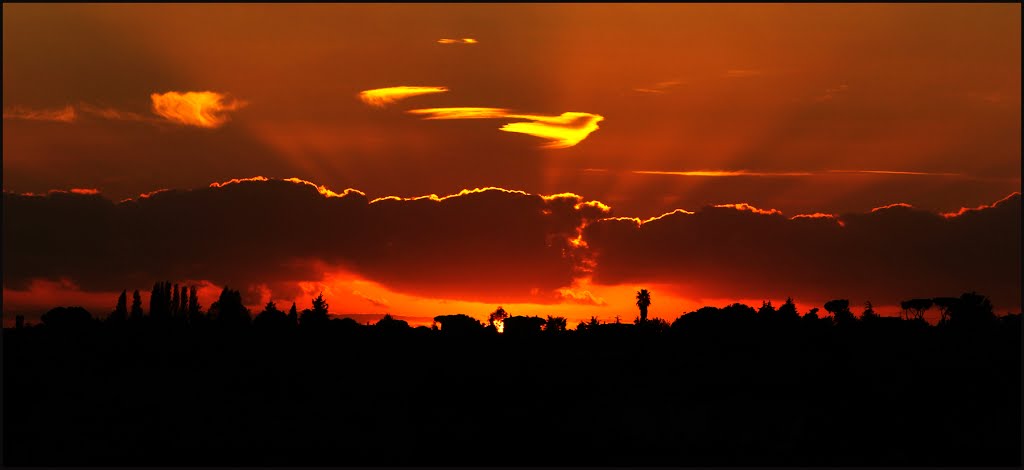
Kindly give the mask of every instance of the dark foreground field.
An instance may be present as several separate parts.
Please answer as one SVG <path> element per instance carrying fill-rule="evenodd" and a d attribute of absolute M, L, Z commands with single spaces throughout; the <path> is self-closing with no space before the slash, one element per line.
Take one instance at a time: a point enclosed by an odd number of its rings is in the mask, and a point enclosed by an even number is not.
<path fill-rule="evenodd" d="M 554 465 L 816 465 L 1020 466 L 1020 317 L 982 329 L 962 331 L 897 320 L 839 326 L 800 323 L 786 326 L 712 327 L 652 332 L 625 325 L 603 331 L 459 336 L 423 329 L 384 331 L 378 328 L 268 331 L 157 330 L 101 327 L 65 332 L 38 327 L 4 331 L 4 464 L 9 465 L 197 466 Z"/>

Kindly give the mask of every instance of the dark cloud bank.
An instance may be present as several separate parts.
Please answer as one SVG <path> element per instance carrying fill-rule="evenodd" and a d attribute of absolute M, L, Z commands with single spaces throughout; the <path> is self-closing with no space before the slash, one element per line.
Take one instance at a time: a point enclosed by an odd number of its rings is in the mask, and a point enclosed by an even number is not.
<path fill-rule="evenodd" d="M 326 266 L 345 268 L 397 291 L 430 297 L 497 302 L 558 302 L 557 289 L 572 285 L 573 279 L 589 273 L 598 284 L 661 283 L 676 285 L 683 292 L 708 297 L 868 298 L 879 304 L 916 296 L 954 295 L 972 289 L 986 294 L 1002 309 L 1020 310 L 1020 193 L 989 206 L 950 217 L 902 206 L 836 217 L 795 218 L 728 207 L 705 207 L 692 214 L 679 211 L 641 224 L 637 219 L 612 218 L 601 206 L 574 195 L 543 196 L 492 188 L 441 198 L 369 200 L 357 190 L 329 197 L 309 183 L 272 180 L 246 181 L 195 190 L 170 190 L 116 204 L 100 195 L 53 192 L 42 196 L 4 193 L 4 289 L 25 290 L 33 279 L 71 279 L 84 290 L 110 291 L 148 287 L 156 279 L 199 279 L 246 288 L 266 282 L 278 298 L 299 294 L 294 282 L 321 280 Z M 581 226 L 585 245 L 571 244 Z"/>

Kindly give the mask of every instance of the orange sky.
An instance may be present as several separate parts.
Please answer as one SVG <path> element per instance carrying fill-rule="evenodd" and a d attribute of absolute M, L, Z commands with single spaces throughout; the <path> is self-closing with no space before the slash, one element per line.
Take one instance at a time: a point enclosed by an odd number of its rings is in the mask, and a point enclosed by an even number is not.
<path fill-rule="evenodd" d="M 465 189 L 496 187 L 538 195 L 570 193 L 611 206 L 612 215 L 645 219 L 674 211 L 737 203 L 781 211 L 782 215 L 863 213 L 887 204 L 906 203 L 925 212 L 945 213 L 992 203 L 1020 190 L 1020 6 L 1011 4 L 765 4 L 419 5 L 317 4 L 43 5 L 3 4 L 3 187 L 6 192 L 44 194 L 53 189 L 94 189 L 113 202 L 161 189 L 202 189 L 213 183 L 258 175 L 278 179 L 297 177 L 337 192 L 354 187 L 369 198 L 456 194 Z M 615 282 L 584 287 L 608 306 L 571 303 L 531 303 L 517 293 L 504 302 L 499 286 L 487 294 L 444 292 L 445 301 L 429 299 L 427 284 L 368 266 L 338 267 L 288 282 L 325 283 L 339 311 L 431 317 L 443 313 L 485 314 L 500 303 L 513 312 L 611 317 L 634 315 L 630 294 L 642 285 L 654 291 L 652 315 L 670 318 L 709 299 L 657 271 L 605 273 L 597 257 L 596 279 Z M 85 302 L 95 293 L 121 291 L 74 278 L 85 274 L 67 267 L 40 275 L 52 284 L 11 283 L 5 275 L 4 309 L 38 310 L 43 298 Z M 847 293 L 840 286 L 822 285 L 809 289 L 807 304 L 845 295 L 856 303 L 875 296 L 870 289 Z M 722 290 L 710 299 L 784 299 L 784 292 L 757 292 L 745 285 Z M 168 272 L 147 272 L 117 284 L 145 290 Z M 544 292 L 573 288 L 563 277 L 581 280 L 580 273 L 547 275 Z M 487 108 L 486 113 L 452 120 L 450 108 Z M 171 268 L 185 279 L 232 283 L 226 272 L 213 279 Z M 257 286 L 245 286 L 252 305 L 261 300 Z M 293 288 L 274 299 L 294 299 L 301 290 Z M 256 231 L 263 222 L 252 218 L 241 224 Z M 1019 309 L 1019 288 L 1008 302 Z M 1020 266 L 1019 251 L 1004 254 Z"/>

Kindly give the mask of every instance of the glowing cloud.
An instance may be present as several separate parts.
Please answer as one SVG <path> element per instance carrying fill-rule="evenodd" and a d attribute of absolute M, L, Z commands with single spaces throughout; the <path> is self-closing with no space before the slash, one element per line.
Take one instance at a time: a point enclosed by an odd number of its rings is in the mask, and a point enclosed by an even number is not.
<path fill-rule="evenodd" d="M 70 105 L 57 109 L 40 109 L 36 110 L 18 106 L 14 106 L 3 110 L 3 119 L 61 122 L 69 123 L 75 121 L 77 116 L 74 108 Z"/>
<path fill-rule="evenodd" d="M 596 124 L 605 118 L 602 116 L 588 113 L 574 112 L 567 112 L 557 116 L 515 115 L 509 117 L 528 119 L 533 122 L 521 122 L 506 124 L 500 130 L 510 132 L 522 133 L 550 140 L 543 148 L 564 148 L 571 147 L 577 144 L 600 127 Z"/>
<path fill-rule="evenodd" d="M 446 87 L 419 86 L 399 86 L 361 91 L 358 96 L 365 104 L 376 107 L 384 107 L 406 98 L 427 94 L 440 93 L 449 91 Z"/>
<path fill-rule="evenodd" d="M 730 208 L 742 211 L 747 211 L 763 215 L 773 215 L 777 214 L 781 216 L 782 212 L 776 209 L 768 209 L 766 210 L 758 208 L 746 203 L 739 203 L 735 204 L 723 204 L 713 206 L 719 208 Z"/>
<path fill-rule="evenodd" d="M 513 113 L 503 108 L 471 107 L 453 107 L 451 108 L 439 108 L 417 109 L 406 111 L 411 114 L 424 115 L 424 119 L 495 119 L 502 118 L 531 121 L 529 122 L 515 122 L 503 125 L 499 130 L 507 132 L 523 133 L 548 140 L 543 148 L 567 148 L 577 144 L 600 127 L 596 124 L 605 118 L 596 114 L 577 112 L 567 112 L 557 116 Z"/>
<path fill-rule="evenodd" d="M 223 94 L 209 91 L 180 93 L 172 91 L 161 94 L 157 93 L 151 94 L 153 112 L 170 121 L 185 125 L 208 128 L 216 128 L 221 126 L 229 120 L 226 113 L 246 106 L 246 102 L 230 98 Z"/>
<path fill-rule="evenodd" d="M 947 219 L 961 216 L 967 213 L 980 211 L 993 208 L 1000 204 L 1005 203 L 1015 197 L 1020 197 L 1021 193 L 1019 192 L 1013 192 L 1007 196 L 991 204 L 983 204 L 973 208 L 962 207 L 957 211 L 953 212 L 941 213 L 942 216 Z"/>
<path fill-rule="evenodd" d="M 457 39 L 443 38 L 436 41 L 440 44 L 475 44 L 479 42 L 476 39 L 472 38 L 465 38 Z"/>
<path fill-rule="evenodd" d="M 909 204 L 905 203 L 895 203 L 887 205 L 873 208 L 869 211 L 873 213 L 884 210 L 896 208 L 913 208 L 913 206 Z"/>
<path fill-rule="evenodd" d="M 509 109 L 500 108 L 478 107 L 448 107 L 446 108 L 437 108 L 417 109 L 406 111 L 411 114 L 424 115 L 423 119 L 429 120 L 446 119 L 488 119 L 509 117 L 510 113 Z"/>

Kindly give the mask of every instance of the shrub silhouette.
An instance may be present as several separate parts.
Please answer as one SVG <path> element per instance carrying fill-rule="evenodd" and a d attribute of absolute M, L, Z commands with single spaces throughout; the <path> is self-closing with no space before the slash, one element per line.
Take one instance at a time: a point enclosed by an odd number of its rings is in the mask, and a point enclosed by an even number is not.
<path fill-rule="evenodd" d="M 545 320 L 536 316 L 510 316 L 504 320 L 504 333 L 511 336 L 538 334 L 545 324 Z"/>
<path fill-rule="evenodd" d="M 93 322 L 92 315 L 85 309 L 78 306 L 72 307 L 56 307 L 43 314 L 40 319 L 44 326 L 57 330 L 68 331 L 83 329 L 91 326 Z"/>

